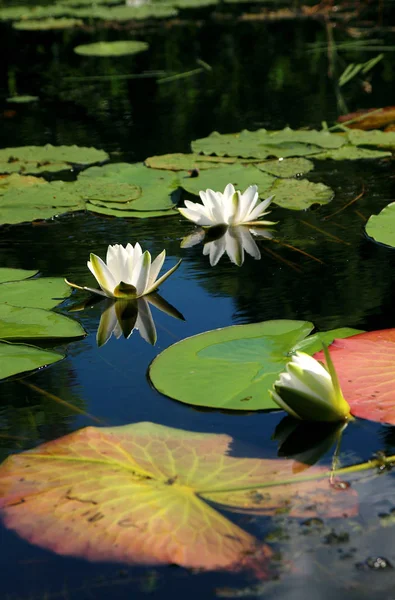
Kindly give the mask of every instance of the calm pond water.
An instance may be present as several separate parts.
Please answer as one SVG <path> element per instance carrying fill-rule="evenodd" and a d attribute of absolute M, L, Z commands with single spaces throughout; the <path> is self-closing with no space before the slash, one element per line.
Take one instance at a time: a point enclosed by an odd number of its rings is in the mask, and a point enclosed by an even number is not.
<path fill-rule="evenodd" d="M 337 192 L 329 206 L 294 212 L 275 208 L 270 216 L 277 220 L 282 244 L 268 240 L 260 241 L 261 261 L 248 256 L 240 269 L 224 256 L 213 269 L 199 246 L 181 250 L 181 239 L 193 231 L 193 225 L 179 217 L 128 221 L 85 214 L 66 215 L 44 224 L 3 227 L 0 233 L 0 265 L 39 270 L 44 276 L 60 276 L 88 286 L 92 283 L 85 263 L 91 251 L 103 257 L 108 244 L 141 241 L 154 255 L 166 248 L 168 268 L 182 257 L 182 266 L 165 284 L 160 293 L 186 317 L 182 322 L 153 309 L 159 342 L 153 348 L 135 331 L 129 340 L 112 338 L 99 349 L 95 338 L 102 310 L 100 304 L 72 314 L 88 332 L 86 338 L 55 348 L 68 353 L 63 362 L 21 380 L 1 383 L 1 457 L 55 438 L 100 420 L 105 426 L 148 421 L 198 432 L 225 433 L 234 438 L 233 456 L 275 457 L 279 447 L 272 434 L 284 416 L 283 412 L 241 414 L 195 409 L 162 396 L 150 386 L 146 375 L 149 364 L 164 349 L 178 340 L 214 328 L 281 318 L 311 320 L 319 331 L 345 326 L 368 330 L 395 327 L 394 251 L 370 242 L 362 229 L 367 218 L 393 200 L 394 179 L 391 160 L 369 163 L 319 163 L 308 178 L 328 184 Z M 242 11 L 238 6 L 228 9 L 226 18 L 213 18 L 209 10 L 197 11 L 193 19 L 180 19 L 167 26 L 158 24 L 125 31 L 101 29 L 72 32 L 17 32 L 2 23 L 0 47 L 7 60 L 0 65 L 2 109 L 0 147 L 47 143 L 92 146 L 111 152 L 113 160 L 138 161 L 155 154 L 188 151 L 190 141 L 217 130 L 223 133 L 244 129 L 319 126 L 323 119 L 331 123 L 339 114 L 336 91 L 328 72 L 327 54 L 310 51 L 312 43 L 326 41 L 323 22 L 287 21 L 269 23 L 235 19 Z M 0 597 L 15 600 L 113 598 L 201 598 L 259 596 L 285 599 L 368 598 L 393 599 L 395 552 L 392 527 L 381 527 L 379 516 L 393 507 L 394 480 L 387 474 L 361 485 L 360 517 L 352 519 L 297 520 L 281 515 L 271 518 L 228 513 L 230 519 L 271 545 L 276 554 L 273 566 L 275 581 L 263 582 L 246 573 L 201 573 L 177 567 L 135 567 L 111 563 L 90 563 L 80 559 L 60 556 L 26 542 L 4 528 L 0 540 L 2 563 Z M 395 428 L 360 420 L 344 432 L 340 458 L 344 465 L 367 460 L 378 451 L 395 454 Z M 99 39 L 120 40 L 124 35 L 150 42 L 150 51 L 135 57 L 100 59 L 76 56 L 72 50 L 76 45 Z M 370 96 L 353 86 L 347 87 L 344 100 L 350 109 L 392 104 L 391 52 L 374 72 Z M 88 79 L 93 76 L 161 71 L 179 73 L 197 69 L 197 58 L 206 61 L 213 70 L 159 85 L 155 78 L 101 81 Z M 4 98 L 15 92 L 41 96 L 40 103 L 17 106 L 13 115 Z M 375 53 L 342 54 L 342 61 L 364 62 Z M 81 409 L 83 415 L 45 395 L 46 391 Z M 374 557 L 384 557 L 389 563 L 386 569 L 371 568 Z M 364 189 L 364 196 L 347 209 L 331 216 Z M 66 314 L 80 296 L 76 294 L 58 309 Z M 315 261 L 284 244 L 298 248 L 322 261 Z M 321 464 L 331 464 L 330 452 L 321 459 Z M 346 34 L 339 25 L 339 40 Z"/>

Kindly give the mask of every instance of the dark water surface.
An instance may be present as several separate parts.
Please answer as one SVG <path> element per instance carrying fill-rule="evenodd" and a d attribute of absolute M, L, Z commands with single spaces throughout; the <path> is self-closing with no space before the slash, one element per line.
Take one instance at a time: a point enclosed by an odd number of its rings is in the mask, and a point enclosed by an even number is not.
<path fill-rule="evenodd" d="M 345 326 L 371 330 L 395 327 L 394 251 L 369 242 L 364 233 L 364 220 L 393 200 L 394 178 L 391 160 L 368 163 L 318 163 L 308 179 L 329 184 L 337 194 L 330 205 L 299 212 L 273 209 L 281 244 L 268 240 L 258 242 L 263 257 L 258 261 L 248 257 L 240 269 L 225 257 L 212 269 L 200 246 L 182 250 L 179 243 L 194 227 L 180 217 L 127 221 L 82 214 L 66 215 L 44 224 L 3 227 L 0 233 L 0 266 L 39 269 L 44 276 L 64 276 L 83 285 L 93 285 L 85 263 L 91 251 L 104 257 L 108 244 L 139 241 L 155 255 L 166 248 L 168 268 L 182 257 L 182 266 L 165 284 L 160 293 L 186 317 L 184 323 L 153 309 L 159 340 L 153 348 L 135 331 L 129 340 L 112 338 L 99 350 L 95 337 L 101 314 L 100 304 L 73 314 L 87 331 L 87 338 L 57 348 L 68 352 L 65 361 L 24 379 L 1 383 L 0 448 L 1 457 L 95 423 L 23 384 L 31 383 L 111 425 L 148 421 L 193 431 L 228 434 L 236 440 L 231 452 L 239 456 L 276 457 L 277 445 L 271 435 L 285 413 L 233 414 L 192 408 L 162 396 L 149 385 L 146 370 L 156 355 L 179 339 L 214 328 L 281 318 L 311 320 L 319 331 Z M 311 43 L 325 41 L 325 25 L 320 22 L 238 22 L 230 16 L 241 12 L 231 7 L 228 17 L 213 18 L 208 11 L 198 11 L 194 21 L 181 19 L 165 26 L 158 24 L 136 29 L 48 33 L 17 32 L 1 24 L 0 49 L 7 60 L 0 65 L 0 95 L 3 113 L 0 130 L 0 147 L 47 143 L 95 146 L 113 153 L 112 160 L 138 161 L 155 154 L 188 151 L 190 141 L 218 129 L 221 133 L 261 127 L 317 126 L 324 120 L 333 121 L 339 113 L 333 81 L 329 79 L 326 53 L 311 52 Z M 247 574 L 197 573 L 176 567 L 144 568 L 106 563 L 98 564 L 53 554 L 19 539 L 13 532 L 2 529 L 0 541 L 2 560 L 0 597 L 15 600 L 113 598 L 205 598 L 258 595 L 285 599 L 370 598 L 393 599 L 394 575 L 390 568 L 374 570 L 365 564 L 369 557 L 382 556 L 395 565 L 392 527 L 380 527 L 378 514 L 390 511 L 394 491 L 391 477 L 386 475 L 361 485 L 361 517 L 355 520 L 335 519 L 313 524 L 279 515 L 273 519 L 233 514 L 228 517 L 262 540 L 266 539 L 277 553 L 278 581 L 263 584 Z M 361 421 L 348 428 L 343 436 L 341 460 L 345 465 L 369 459 L 377 450 L 394 453 L 395 435 L 392 427 Z M 149 41 L 150 51 L 135 57 L 104 59 L 75 56 L 71 50 L 78 44 L 101 39 L 130 38 Z M 392 104 L 391 54 L 387 54 L 373 77 L 370 97 L 351 85 L 344 100 L 350 109 Z M 137 73 L 148 71 L 184 72 L 197 68 L 196 59 L 207 61 L 213 71 L 159 85 L 154 78 L 95 82 L 86 78 L 98 75 Z M 17 106 L 13 116 L 4 98 L 16 92 L 41 96 L 38 104 Z M 364 196 L 344 211 L 327 218 L 365 189 Z M 373 54 L 350 54 L 342 60 L 364 62 Z M 66 313 L 78 298 L 74 295 L 59 308 Z M 283 244 L 293 245 L 323 262 L 319 263 Z M 329 453 L 321 464 L 331 464 Z"/>

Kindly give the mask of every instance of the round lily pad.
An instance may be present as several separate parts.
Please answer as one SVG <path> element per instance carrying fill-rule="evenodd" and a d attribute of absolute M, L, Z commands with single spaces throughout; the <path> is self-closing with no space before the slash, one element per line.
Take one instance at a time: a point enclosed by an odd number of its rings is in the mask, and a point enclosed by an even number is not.
<path fill-rule="evenodd" d="M 107 21 L 120 21 L 143 20 L 151 18 L 167 18 L 175 16 L 179 13 L 176 8 L 170 4 L 154 3 L 150 3 L 139 6 L 129 6 L 125 5 L 112 7 L 102 6 L 95 6 L 76 8 L 73 9 L 73 15 L 82 18 L 103 19 Z"/>
<path fill-rule="evenodd" d="M 85 335 L 85 331 L 78 322 L 72 319 L 58 313 L 38 308 L 27 308 L 14 306 L 0 302 L 0 339 L 10 341 L 32 339 L 48 339 L 81 337 Z M 44 279 L 36 281 L 45 281 L 45 277 Z"/>
<path fill-rule="evenodd" d="M 234 164 L 239 159 L 232 157 L 228 157 L 206 156 L 195 153 L 186 154 L 180 153 L 174 153 L 149 157 L 145 160 L 145 164 L 150 168 L 177 171 L 185 170 L 185 171 L 215 168 L 227 164 Z"/>
<path fill-rule="evenodd" d="M 81 19 L 69 18 L 49 18 L 45 19 L 41 19 L 37 20 L 32 19 L 19 21 L 13 24 L 13 28 L 17 30 L 33 31 L 58 30 L 70 29 L 79 26 L 83 25 L 83 21 Z"/>
<path fill-rule="evenodd" d="M 93 167 L 82 172 L 79 176 L 78 181 L 83 182 L 93 180 L 103 184 L 110 183 L 116 183 L 131 184 L 141 189 L 141 194 L 139 198 L 133 201 L 133 210 L 140 211 L 155 211 L 173 209 L 179 197 L 175 192 L 179 188 L 180 182 L 179 176 L 172 172 L 151 169 L 140 163 L 133 164 L 121 163 L 114 163 L 99 167 Z M 114 208 L 112 205 L 108 208 Z"/>
<path fill-rule="evenodd" d="M 29 270 L 12 268 L 8 268 L 2 267 L 4 268 L 0 268 L 0 283 L 18 281 L 26 279 L 32 277 L 39 272 L 35 270 Z"/>
<path fill-rule="evenodd" d="M 277 160 L 272 160 L 261 163 L 257 163 L 256 166 L 261 170 L 281 178 L 289 178 L 304 174 L 314 169 L 314 163 L 307 159 L 300 157 L 296 158 L 289 158 Z"/>
<path fill-rule="evenodd" d="M 247 411 L 278 408 L 269 395 L 269 391 L 289 360 L 293 351 L 300 349 L 311 354 L 322 348 L 321 339 L 328 344 L 335 338 L 349 337 L 359 331 L 350 329 L 339 329 L 307 337 L 313 328 L 312 322 L 285 320 L 275 320 L 255 324 L 234 326 L 207 332 L 186 339 L 171 346 L 154 359 L 150 367 L 149 374 L 152 383 L 159 392 L 185 403 L 219 409 L 243 410 Z"/>
<path fill-rule="evenodd" d="M 311 182 L 305 179 L 277 179 L 270 189 L 270 195 L 274 195 L 273 202 L 281 207 L 293 210 L 302 210 L 307 208 L 314 204 L 327 204 L 333 199 L 334 193 L 332 189 L 324 184 Z"/>
<path fill-rule="evenodd" d="M 35 102 L 39 100 L 39 96 L 25 95 L 16 95 L 18 96 L 14 96 L 7 98 L 7 102 L 9 103 L 22 104 Z"/>
<path fill-rule="evenodd" d="M 377 215 L 372 215 L 369 219 L 366 225 L 366 232 L 370 238 L 377 242 L 384 244 L 388 246 L 395 247 L 395 202 L 389 204 Z"/>
<path fill-rule="evenodd" d="M 28 279 L 21 281 L 11 281 L 0 284 L 0 303 L 8 304 L 14 307 L 24 307 L 50 309 L 56 306 L 70 295 L 70 287 L 60 278 L 50 278 L 45 277 L 34 279 Z"/>
<path fill-rule="evenodd" d="M 149 48 L 149 44 L 145 42 L 125 40 L 126 41 L 103 42 L 99 42 L 90 44 L 80 45 L 74 48 L 74 52 L 79 55 L 101 57 L 120 56 L 136 54 L 146 50 Z"/>
<path fill-rule="evenodd" d="M 17 344 L 4 342 L 0 342 L 0 379 L 6 378 L 47 366 L 63 359 L 65 355 L 24 344 Z"/>
<path fill-rule="evenodd" d="M 71 169 L 73 165 L 87 165 L 106 161 L 109 157 L 107 153 L 99 149 L 74 146 L 53 146 L 49 144 L 44 146 L 30 146 L 6 148 L 0 150 L 0 173 L 9 173 L 38 174 L 46 172 L 53 172 Z"/>
<path fill-rule="evenodd" d="M 102 205 L 98 202 L 88 202 L 86 205 L 87 210 L 89 210 L 94 213 L 109 216 L 120 218 L 151 218 L 160 217 L 179 216 L 179 211 L 171 209 L 159 211 L 154 211 L 150 210 L 148 211 L 126 210 L 119 210 L 112 208 L 113 204 Z"/>

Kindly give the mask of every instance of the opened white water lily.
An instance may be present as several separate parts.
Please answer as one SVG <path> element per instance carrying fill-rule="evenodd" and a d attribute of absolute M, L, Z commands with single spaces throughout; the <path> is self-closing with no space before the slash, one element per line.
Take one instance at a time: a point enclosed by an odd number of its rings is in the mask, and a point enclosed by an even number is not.
<path fill-rule="evenodd" d="M 179 267 L 181 260 L 162 276 L 158 278 L 159 273 L 163 265 L 166 254 L 164 249 L 152 262 L 150 251 L 143 252 L 140 243 L 134 245 L 128 243 L 126 247 L 118 244 L 108 246 L 106 263 L 99 257 L 94 254 L 90 254 L 90 260 L 87 264 L 100 286 L 100 290 L 88 287 L 82 287 L 65 280 L 71 287 L 92 292 L 110 298 L 138 298 L 152 293 Z"/>
<path fill-rule="evenodd" d="M 203 227 L 210 227 L 218 225 L 234 225 L 247 224 L 274 225 L 274 222 L 258 220 L 268 213 L 266 210 L 274 197 L 270 197 L 260 203 L 259 198 L 258 189 L 256 185 L 249 186 L 243 194 L 236 190 L 232 184 L 228 184 L 223 193 L 214 191 L 210 189 L 204 191 L 200 191 L 199 194 L 203 204 L 185 201 L 185 208 L 178 209 L 181 214 L 188 219 Z"/>
<path fill-rule="evenodd" d="M 319 361 L 302 352 L 296 352 L 291 361 L 287 364 L 286 369 L 274 384 L 274 388 L 271 392 L 272 399 L 291 415 L 299 419 L 314 421 L 326 421 L 330 422 L 347 420 L 351 417 L 349 405 L 343 396 L 336 373 L 327 348 L 324 345 L 324 351 L 328 368 L 327 370 Z"/>

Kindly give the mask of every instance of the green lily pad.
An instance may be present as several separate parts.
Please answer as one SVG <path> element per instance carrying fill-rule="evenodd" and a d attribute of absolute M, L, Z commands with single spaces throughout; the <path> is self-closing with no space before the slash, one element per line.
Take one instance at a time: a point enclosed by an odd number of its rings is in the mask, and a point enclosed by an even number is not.
<path fill-rule="evenodd" d="M 75 196 L 79 196 L 82 200 L 92 202 L 97 201 L 105 204 L 109 203 L 111 207 L 115 207 L 115 203 L 124 205 L 125 209 L 130 208 L 130 203 L 140 198 L 142 194 L 142 188 L 138 185 L 113 181 L 107 181 L 100 178 L 96 179 L 92 178 L 84 178 L 70 184 L 70 189 Z"/>
<path fill-rule="evenodd" d="M 336 149 L 330 149 L 323 152 L 320 152 L 312 157 L 316 160 L 324 160 L 328 159 L 335 160 L 351 160 L 374 159 L 391 156 L 391 152 L 386 151 L 363 148 L 348 144 Z"/>
<path fill-rule="evenodd" d="M 13 306 L 4 303 L 0 303 L 0 339 L 10 341 L 25 339 L 48 339 L 81 337 L 85 335 L 85 331 L 77 321 L 60 314 L 38 308 L 28 308 Z M 36 281 L 46 281 L 44 279 Z"/>
<path fill-rule="evenodd" d="M 64 355 L 51 351 L 45 350 L 24 344 L 13 344 L 5 342 L 0 342 L 0 379 L 2 379 L 44 367 L 64 359 Z"/>
<path fill-rule="evenodd" d="M 49 4 L 46 6 L 9 6 L 0 8 L 0 20 L 17 20 L 40 19 L 54 17 L 58 17 L 70 14 L 70 8 L 55 4 Z"/>
<path fill-rule="evenodd" d="M 10 268 L 0 268 L 0 284 L 6 282 L 11 282 L 18 281 L 29 278 L 37 274 L 39 272 L 35 270 L 29 270 Z"/>
<path fill-rule="evenodd" d="M 346 139 L 338 134 L 332 134 L 326 131 L 305 130 L 297 131 L 286 128 L 281 131 L 269 131 L 262 129 L 253 132 L 246 130 L 239 133 L 223 135 L 217 132 L 213 132 L 207 137 L 192 142 L 192 150 L 208 155 L 213 154 L 220 156 L 231 156 L 265 158 L 272 156 L 283 158 L 294 156 L 303 156 L 319 152 L 320 148 L 337 148 L 346 143 Z"/>
<path fill-rule="evenodd" d="M 280 178 L 290 178 L 307 173 L 314 169 L 314 165 L 310 160 L 303 158 L 288 158 L 281 160 L 274 160 L 256 164 L 259 169 Z"/>
<path fill-rule="evenodd" d="M 16 95 L 18 96 L 13 96 L 6 99 L 8 103 L 11 103 L 22 104 L 35 102 L 39 100 L 39 96 L 25 95 Z"/>
<path fill-rule="evenodd" d="M 317 335 L 306 338 L 313 328 L 313 324 L 305 321 L 277 320 L 247 325 L 233 326 L 204 333 L 186 339 L 173 345 L 160 354 L 151 364 L 149 374 L 152 383 L 159 392 L 185 403 L 219 409 L 247 411 L 278 408 L 269 396 L 269 390 L 290 359 L 291 353 L 298 349 L 311 353 L 321 346 Z M 349 337 L 359 331 L 350 329 L 339 329 L 319 335 L 328 344 L 335 338 Z"/>
<path fill-rule="evenodd" d="M 17 30 L 33 31 L 58 30 L 70 29 L 79 26 L 83 25 L 83 21 L 81 19 L 69 18 L 51 18 L 35 20 L 33 19 L 18 21 L 13 24 L 13 28 Z"/>
<path fill-rule="evenodd" d="M 366 233 L 375 241 L 384 244 L 388 246 L 395 247 L 395 202 L 389 204 L 377 215 L 372 215 L 369 219 L 366 225 Z"/>
<path fill-rule="evenodd" d="M 73 165 L 88 165 L 108 160 L 109 156 L 106 152 L 94 148 L 90 148 L 74 146 L 53 146 L 49 144 L 44 146 L 28 146 L 0 149 L 0 173 L 21 173 L 38 174 L 46 172 L 53 172 L 71 169 Z"/>
<path fill-rule="evenodd" d="M 231 156 L 246 158 L 257 158 L 264 159 L 273 156 L 280 158 L 284 158 L 294 156 L 303 156 L 317 153 L 320 149 L 318 146 L 294 141 L 290 142 L 284 142 L 278 145 L 268 143 L 268 136 L 266 130 L 259 130 L 255 132 L 245 131 L 240 133 L 232 134 L 221 134 L 217 132 L 211 133 L 208 137 L 196 140 L 192 142 L 192 151 L 206 155 Z"/>
<path fill-rule="evenodd" d="M 273 202 L 283 208 L 295 210 L 302 210 L 307 208 L 314 204 L 327 204 L 333 199 L 334 193 L 332 189 L 324 184 L 311 182 L 305 179 L 277 179 L 273 184 L 269 191 L 269 195 L 274 194 Z"/>
<path fill-rule="evenodd" d="M 46 278 L 28 279 L 21 281 L 13 281 L 0 284 L 0 303 L 3 303 L 18 307 L 22 307 L 51 309 L 57 305 L 70 295 L 70 287 L 60 278 Z"/>
<path fill-rule="evenodd" d="M 187 171 L 205 169 L 210 169 L 227 164 L 233 164 L 239 160 L 234 157 L 203 156 L 196 153 L 185 154 L 181 153 L 174 153 L 149 157 L 145 161 L 145 165 L 151 168 L 175 171 Z"/>
<path fill-rule="evenodd" d="M 379 130 L 371 130 L 367 131 L 355 129 L 350 129 L 347 135 L 350 142 L 352 144 L 355 146 L 381 146 L 389 148 L 395 148 L 395 132 L 387 132 Z"/>
<path fill-rule="evenodd" d="M 99 183 L 114 183 L 130 184 L 141 189 L 141 194 L 139 198 L 133 201 L 133 210 L 140 211 L 155 211 L 171 209 L 175 206 L 177 199 L 174 193 L 178 188 L 180 184 L 179 177 L 172 172 L 161 171 L 148 168 L 142 163 L 131 164 L 123 163 L 108 164 L 103 167 L 93 167 L 88 169 L 80 174 L 78 180 L 80 182 L 85 182 L 91 180 L 95 180 Z M 113 206 L 108 207 L 113 209 Z"/>
<path fill-rule="evenodd" d="M 124 5 L 112 7 L 100 6 L 94 6 L 73 9 L 73 15 L 82 18 L 92 18 L 103 19 L 107 21 L 119 21 L 142 20 L 153 18 L 167 18 L 175 16 L 179 13 L 176 8 L 170 4 L 148 4 L 136 7 Z"/>
<path fill-rule="evenodd" d="M 114 204 L 102 205 L 98 202 L 88 202 L 86 205 L 87 210 L 89 210 L 94 213 L 109 216 L 120 218 L 144 218 L 167 217 L 176 215 L 179 216 L 178 210 L 171 209 L 159 211 L 153 211 L 119 210 L 111 208 Z"/>
<path fill-rule="evenodd" d="M 243 191 L 250 185 L 257 184 L 260 198 L 264 199 L 274 194 L 274 203 L 282 207 L 297 210 L 305 209 L 312 204 L 317 203 L 323 204 L 329 202 L 333 196 L 332 190 L 323 184 L 310 182 L 306 180 L 284 179 L 276 178 L 253 165 L 244 166 L 239 163 L 211 170 L 204 171 L 197 177 L 181 179 L 181 185 L 187 192 L 198 195 L 200 190 L 211 189 L 218 191 L 222 191 L 228 183 L 233 183 L 238 190 Z"/>
<path fill-rule="evenodd" d="M 91 0 L 59 0 L 56 5 L 75 6 L 92 6 L 92 4 L 98 5 L 101 4 L 107 5 L 118 4 L 123 4 L 122 0 L 94 0 L 94 2 Z"/>
<path fill-rule="evenodd" d="M 85 206 L 82 200 L 72 192 L 73 188 L 73 184 L 60 181 L 28 187 L 20 188 L 16 187 L 8 189 L 0 198 L 0 224 L 13 224 L 51 218 L 58 215 L 71 211 L 82 210 Z"/>
<path fill-rule="evenodd" d="M 7 190 L 17 188 L 24 188 L 47 183 L 45 179 L 43 178 L 32 176 L 26 176 L 20 175 L 16 173 L 12 173 L 11 175 L 5 176 L 0 177 L 0 196 L 4 195 Z"/>
<path fill-rule="evenodd" d="M 258 185 L 259 193 L 261 197 L 267 197 L 268 193 L 276 178 L 269 174 L 264 172 L 252 165 L 245 166 L 237 162 L 236 164 L 219 167 L 213 170 L 206 170 L 200 173 L 198 177 L 185 177 L 180 179 L 181 186 L 188 192 L 192 194 L 198 195 L 201 190 L 211 189 L 222 192 L 228 183 L 232 183 L 236 189 L 243 191 L 249 186 L 254 184 Z"/>
<path fill-rule="evenodd" d="M 90 44 L 80 45 L 74 48 L 74 52 L 79 55 L 101 57 L 130 55 L 139 53 L 148 49 L 150 44 L 141 41 L 125 40 L 126 41 L 103 42 L 99 42 Z"/>

